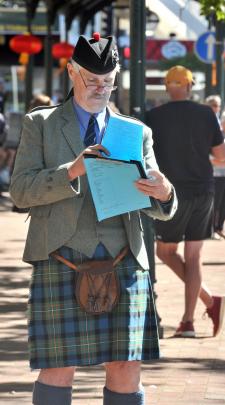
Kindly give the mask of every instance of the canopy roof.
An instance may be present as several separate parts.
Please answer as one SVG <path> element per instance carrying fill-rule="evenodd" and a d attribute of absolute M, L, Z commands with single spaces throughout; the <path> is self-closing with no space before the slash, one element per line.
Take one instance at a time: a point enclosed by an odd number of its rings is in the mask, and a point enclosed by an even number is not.
<path fill-rule="evenodd" d="M 81 26 L 81 33 L 83 33 L 88 22 L 97 12 L 108 6 L 116 0 L 66 0 L 63 2 L 60 0 L 45 0 L 44 2 L 46 5 L 49 21 L 50 24 L 53 24 L 57 13 L 60 9 L 65 14 L 66 20 L 66 27 L 68 31 L 72 22 L 75 17 L 80 17 Z M 31 19 L 35 16 L 36 9 L 39 3 L 39 0 L 25 0 L 28 15 Z"/>

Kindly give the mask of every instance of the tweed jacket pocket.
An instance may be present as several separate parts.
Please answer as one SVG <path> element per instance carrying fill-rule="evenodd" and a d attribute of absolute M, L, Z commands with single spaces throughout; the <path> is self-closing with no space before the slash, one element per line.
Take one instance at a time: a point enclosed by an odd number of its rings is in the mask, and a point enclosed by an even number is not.
<path fill-rule="evenodd" d="M 39 206 L 31 207 L 29 214 L 32 217 L 36 217 L 40 218 L 45 217 L 45 218 L 49 217 L 51 210 L 51 205 L 41 205 L 43 206 Z"/>

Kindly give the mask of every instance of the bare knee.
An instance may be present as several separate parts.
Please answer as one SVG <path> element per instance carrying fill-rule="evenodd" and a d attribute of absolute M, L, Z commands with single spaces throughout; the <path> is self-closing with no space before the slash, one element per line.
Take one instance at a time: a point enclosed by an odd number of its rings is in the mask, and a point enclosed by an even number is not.
<path fill-rule="evenodd" d="M 140 377 L 140 373 L 141 365 L 140 361 L 114 361 L 116 362 L 107 363 L 105 364 L 106 374 L 106 386 L 109 390 L 120 393 L 130 393 L 137 392 L 141 388 Z"/>
<path fill-rule="evenodd" d="M 163 262 L 167 261 L 166 260 L 167 254 L 163 248 L 157 244 L 156 251 L 156 253 L 159 259 Z"/>
<path fill-rule="evenodd" d="M 42 369 L 39 374 L 38 381 L 44 384 L 61 387 L 68 387 L 72 386 L 74 376 L 75 368 L 76 367 L 65 367 L 61 368 L 56 368 Z"/>
<path fill-rule="evenodd" d="M 158 257 L 162 262 L 167 263 L 173 256 L 177 254 L 177 244 L 169 244 L 161 242 L 157 242 L 156 249 L 156 253 Z"/>

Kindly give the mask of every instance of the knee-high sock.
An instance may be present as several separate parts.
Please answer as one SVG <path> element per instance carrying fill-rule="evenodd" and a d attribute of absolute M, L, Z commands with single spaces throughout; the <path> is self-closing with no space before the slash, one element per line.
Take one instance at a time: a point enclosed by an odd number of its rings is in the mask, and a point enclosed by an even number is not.
<path fill-rule="evenodd" d="M 37 380 L 34 385 L 33 395 L 33 399 L 32 404 L 37 405 L 71 405 L 72 401 L 72 387 L 58 387 L 45 384 L 41 383 Z"/>
<path fill-rule="evenodd" d="M 103 395 L 104 393 L 104 398 L 103 405 L 144 405 L 145 403 L 144 395 L 144 391 L 140 391 L 132 393 L 126 394 L 122 393 L 122 394 L 110 391 L 105 387 L 104 386 Z"/>

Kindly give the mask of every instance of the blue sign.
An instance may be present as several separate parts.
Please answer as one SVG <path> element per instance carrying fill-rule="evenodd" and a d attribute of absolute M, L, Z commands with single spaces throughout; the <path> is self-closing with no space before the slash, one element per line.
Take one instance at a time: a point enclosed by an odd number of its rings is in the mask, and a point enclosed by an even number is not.
<path fill-rule="evenodd" d="M 196 55 L 202 62 L 210 64 L 216 61 L 216 38 L 215 33 L 216 32 L 208 31 L 199 36 L 195 44 L 195 48 L 194 49 Z"/>

